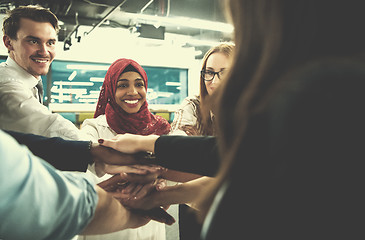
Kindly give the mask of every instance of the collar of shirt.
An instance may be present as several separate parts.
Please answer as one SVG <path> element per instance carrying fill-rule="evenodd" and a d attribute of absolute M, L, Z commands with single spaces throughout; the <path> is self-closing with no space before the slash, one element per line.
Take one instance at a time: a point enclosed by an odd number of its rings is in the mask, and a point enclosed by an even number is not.
<path fill-rule="evenodd" d="M 110 127 L 109 126 L 107 122 L 106 115 L 104 114 L 99 116 L 96 118 L 97 123 L 102 126 L 106 127 Z"/>
<path fill-rule="evenodd" d="M 38 78 L 35 77 L 29 73 L 24 69 L 17 64 L 12 58 L 8 57 L 5 64 L 7 65 L 5 66 L 12 68 L 17 74 L 17 76 L 15 77 L 17 81 L 19 81 L 23 82 L 25 86 L 26 86 L 30 89 L 34 88 L 38 83 L 41 79 L 40 77 Z"/>

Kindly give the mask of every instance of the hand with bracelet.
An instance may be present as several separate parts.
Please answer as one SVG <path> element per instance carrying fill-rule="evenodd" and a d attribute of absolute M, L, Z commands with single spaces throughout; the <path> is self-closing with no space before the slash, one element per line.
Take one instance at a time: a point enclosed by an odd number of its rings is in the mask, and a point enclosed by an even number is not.
<path fill-rule="evenodd" d="M 122 172 L 139 173 L 141 174 L 147 172 L 146 167 L 145 169 L 134 167 L 130 167 L 130 165 L 135 165 L 140 164 L 140 162 L 143 158 L 139 155 L 135 155 L 123 153 L 107 147 L 102 146 L 96 143 L 90 143 L 90 151 L 91 157 L 88 163 L 91 164 L 95 163 L 95 168 L 96 174 L 100 177 L 104 175 L 105 173 L 114 174 Z"/>
<path fill-rule="evenodd" d="M 120 193 L 117 190 L 118 186 L 118 182 L 129 181 L 129 182 L 150 183 L 155 176 L 148 174 L 143 176 L 134 174 L 122 174 L 116 175 L 112 178 L 102 183 L 102 187 L 108 191 L 111 191 L 115 197 L 120 199 L 124 205 L 133 208 L 150 209 L 159 206 L 184 203 L 189 204 L 194 207 L 199 208 L 196 204 L 197 197 L 203 188 L 210 183 L 212 178 L 207 177 L 197 174 L 187 174 L 185 172 L 168 169 L 163 169 L 158 177 L 182 183 L 174 186 L 167 186 L 146 184 L 151 190 L 146 187 L 137 190 L 133 196 L 128 198 L 119 198 Z M 163 136 L 144 136 L 128 134 L 118 135 L 114 138 L 110 140 L 98 140 L 104 146 L 111 147 L 119 151 L 131 153 L 149 152 L 149 154 L 145 154 L 145 161 L 153 164 L 181 162 L 188 169 L 190 163 L 184 164 L 184 162 L 190 155 L 193 156 L 195 151 L 188 151 L 192 145 L 184 149 L 185 144 L 180 145 L 175 141 L 190 141 L 192 140 L 204 142 L 205 138 L 189 137 Z M 160 148 L 155 156 L 155 148 L 161 139 L 173 140 L 169 147 Z M 213 144 L 206 144 L 208 149 L 214 149 L 215 144 L 215 139 L 208 138 Z M 213 160 L 217 153 L 212 151 L 211 155 L 207 154 L 208 160 Z M 161 161 L 160 157 L 168 159 Z M 202 149 L 198 144 L 193 144 Z M 173 154 L 167 154 L 170 150 Z M 181 149 L 175 150 L 176 146 Z M 180 168 L 175 168 L 178 170 L 184 170 Z M 216 162 L 211 161 L 212 165 Z"/>

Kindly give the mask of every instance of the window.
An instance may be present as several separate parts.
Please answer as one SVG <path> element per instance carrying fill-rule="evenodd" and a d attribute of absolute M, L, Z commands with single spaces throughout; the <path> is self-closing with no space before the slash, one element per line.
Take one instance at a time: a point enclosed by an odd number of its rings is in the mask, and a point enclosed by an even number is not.
<path fill-rule="evenodd" d="M 91 104 L 94 106 L 98 100 L 100 90 L 102 86 L 105 75 L 110 64 L 80 62 L 72 61 L 65 61 L 55 60 L 52 64 L 50 73 L 47 76 L 47 82 L 52 83 L 50 91 L 50 104 Z M 157 105 L 167 105 L 180 104 L 187 95 L 188 69 L 160 67 L 143 66 L 148 76 L 148 81 L 147 100 L 150 106 Z M 76 111 L 73 107 L 70 111 Z"/>
<path fill-rule="evenodd" d="M 51 93 L 50 98 L 51 98 L 50 103 L 70 103 L 95 104 L 97 101 L 101 87 L 103 83 L 104 77 L 109 65 L 105 64 L 59 61 L 55 60 L 52 64 L 51 71 L 48 75 L 51 79 L 52 86 L 50 90 Z"/>

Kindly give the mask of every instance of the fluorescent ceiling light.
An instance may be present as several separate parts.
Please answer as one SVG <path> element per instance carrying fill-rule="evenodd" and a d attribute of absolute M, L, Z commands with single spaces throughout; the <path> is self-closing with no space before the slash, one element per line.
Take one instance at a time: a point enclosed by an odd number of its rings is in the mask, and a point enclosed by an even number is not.
<path fill-rule="evenodd" d="M 60 81 L 56 81 L 52 84 L 57 85 L 63 85 L 72 86 L 70 85 L 75 86 L 92 86 L 95 84 L 92 82 L 68 82 Z"/>
<path fill-rule="evenodd" d="M 168 86 L 181 86 L 181 83 L 179 82 L 166 82 L 165 85 Z"/>
<path fill-rule="evenodd" d="M 181 45 L 179 46 L 184 46 L 185 44 L 189 44 L 195 46 L 202 46 L 200 45 L 209 46 L 215 46 L 222 42 L 216 41 L 207 40 L 197 39 L 190 36 L 178 34 L 169 33 L 165 33 L 165 41 L 167 40 L 171 41 L 175 43 L 179 43 Z"/>
<path fill-rule="evenodd" d="M 123 15 L 129 18 L 136 20 L 147 21 L 151 24 L 156 24 L 160 25 L 167 24 L 198 29 L 204 29 L 213 31 L 217 31 L 227 33 L 232 33 L 234 28 L 231 24 L 221 22 L 209 21 L 195 18 L 179 17 L 165 17 L 157 16 L 142 14 L 123 12 Z"/>
<path fill-rule="evenodd" d="M 195 56 L 198 56 L 202 54 L 203 52 L 200 50 L 196 51 L 195 52 Z"/>
<path fill-rule="evenodd" d="M 173 95 L 173 93 L 167 92 L 160 92 L 159 94 L 158 92 L 158 97 L 169 97 Z"/>
<path fill-rule="evenodd" d="M 90 81 L 93 82 L 104 82 L 104 78 L 94 77 L 90 77 Z"/>
<path fill-rule="evenodd" d="M 96 102 L 96 99 L 86 99 L 85 98 L 77 100 L 80 102 L 88 103 L 92 103 Z"/>
<path fill-rule="evenodd" d="M 70 64 L 66 65 L 67 70 L 68 69 L 85 70 L 101 70 L 105 71 L 108 70 L 109 66 L 110 65 L 86 65 L 82 64 L 78 65 L 74 64 Z"/>
<path fill-rule="evenodd" d="M 87 95 L 82 95 L 78 97 L 80 98 L 91 99 L 98 100 L 99 96 L 99 94 L 91 94 Z"/>
<path fill-rule="evenodd" d="M 59 93 L 61 95 L 70 94 L 74 94 L 78 95 L 87 94 L 87 90 L 85 89 L 51 89 L 51 92 L 55 93 Z M 52 99 L 54 95 L 51 95 L 51 97 Z"/>
<path fill-rule="evenodd" d="M 68 78 L 69 81 L 72 81 L 75 77 L 77 74 L 77 72 L 75 71 L 73 71 Z"/>

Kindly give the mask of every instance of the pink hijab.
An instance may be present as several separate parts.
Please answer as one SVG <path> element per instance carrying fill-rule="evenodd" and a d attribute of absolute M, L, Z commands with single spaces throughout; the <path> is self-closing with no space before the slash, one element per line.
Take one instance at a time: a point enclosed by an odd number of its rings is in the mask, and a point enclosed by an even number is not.
<path fill-rule="evenodd" d="M 120 134 L 129 133 L 143 135 L 148 135 L 153 134 L 160 135 L 167 134 L 170 130 L 170 125 L 167 120 L 166 120 L 160 116 L 153 115 L 148 109 L 148 104 L 146 100 L 138 112 L 131 114 L 124 111 L 115 101 L 115 94 L 117 85 L 117 81 L 119 77 L 127 67 L 131 65 L 142 77 L 145 84 L 146 91 L 147 89 L 147 75 L 143 68 L 136 62 L 130 59 L 126 59 L 122 58 L 117 60 L 113 63 L 112 63 L 107 72 L 105 78 L 100 94 L 94 117 L 95 118 L 105 113 L 108 125 L 117 133 Z"/>

